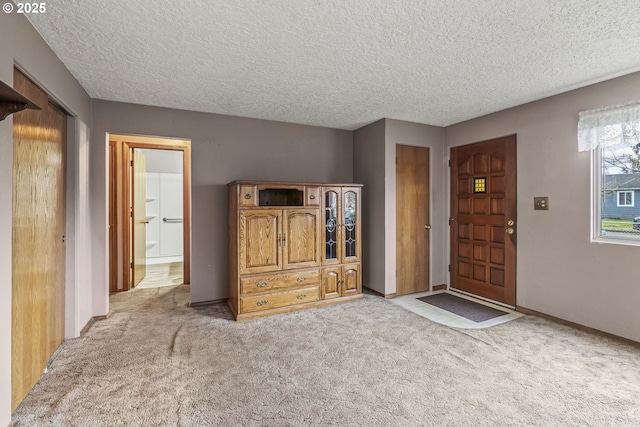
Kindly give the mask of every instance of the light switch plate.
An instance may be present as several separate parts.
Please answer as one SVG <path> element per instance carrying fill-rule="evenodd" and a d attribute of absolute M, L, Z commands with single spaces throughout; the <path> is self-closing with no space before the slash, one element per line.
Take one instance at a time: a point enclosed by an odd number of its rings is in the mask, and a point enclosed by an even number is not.
<path fill-rule="evenodd" d="M 534 210 L 549 210 L 549 198 L 547 197 L 534 197 Z"/>

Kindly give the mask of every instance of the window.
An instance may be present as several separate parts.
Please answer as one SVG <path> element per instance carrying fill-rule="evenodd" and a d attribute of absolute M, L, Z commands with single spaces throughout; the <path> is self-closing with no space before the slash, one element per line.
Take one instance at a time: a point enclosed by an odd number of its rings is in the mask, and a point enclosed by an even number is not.
<path fill-rule="evenodd" d="M 579 151 L 593 150 L 593 157 L 593 241 L 615 242 L 640 245 L 640 206 L 635 206 L 635 192 L 640 190 L 640 102 L 597 110 L 593 110 L 580 113 L 578 129 Z"/>
<path fill-rule="evenodd" d="M 634 192 L 632 191 L 618 191 L 617 194 L 617 206 L 620 207 L 634 207 Z"/>

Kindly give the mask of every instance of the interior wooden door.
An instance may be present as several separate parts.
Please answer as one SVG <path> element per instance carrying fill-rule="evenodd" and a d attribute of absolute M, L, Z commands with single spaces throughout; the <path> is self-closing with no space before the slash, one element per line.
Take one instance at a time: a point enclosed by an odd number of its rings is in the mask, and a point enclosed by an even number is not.
<path fill-rule="evenodd" d="M 509 136 L 479 143 L 451 148 L 451 217 L 450 221 L 451 237 L 451 287 L 512 306 L 516 303 L 516 137 Z"/>
<path fill-rule="evenodd" d="M 143 280 L 146 275 L 146 227 L 148 222 L 146 211 L 146 158 L 140 149 L 132 149 L 132 203 L 131 207 L 132 215 L 132 242 L 131 246 L 132 250 L 133 267 L 133 281 L 132 285 L 135 286 Z"/>
<path fill-rule="evenodd" d="M 276 209 L 249 209 L 240 211 L 239 248 L 240 260 L 239 265 L 241 274 L 275 271 L 282 269 L 282 230 L 282 210 Z"/>
<path fill-rule="evenodd" d="M 65 172 L 66 114 L 49 102 L 48 95 L 16 69 L 14 75 L 14 88 L 38 105 L 43 110 L 25 110 L 13 116 L 14 161 L 13 174 L 12 264 L 12 411 L 16 408 L 42 375 L 48 359 L 64 339 L 65 221 Z"/>
<path fill-rule="evenodd" d="M 283 257 L 283 265 L 285 269 L 312 267 L 320 265 L 320 220 L 318 210 L 300 209 L 285 209 L 283 218 L 284 222 L 284 230 L 282 235 Z"/>
<path fill-rule="evenodd" d="M 430 226 L 429 148 L 410 146 L 396 145 L 396 266 L 397 270 L 396 287 L 396 295 L 402 295 L 425 291 L 429 290 Z"/>
<path fill-rule="evenodd" d="M 118 274 L 118 266 L 117 233 L 118 227 L 117 204 L 117 147 L 115 141 L 109 141 L 109 293 L 117 292 Z"/>

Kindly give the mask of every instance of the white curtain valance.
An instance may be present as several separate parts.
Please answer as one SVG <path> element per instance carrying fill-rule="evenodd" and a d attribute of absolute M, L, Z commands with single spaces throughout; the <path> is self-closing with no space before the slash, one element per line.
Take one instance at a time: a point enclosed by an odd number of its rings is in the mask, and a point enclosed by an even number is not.
<path fill-rule="evenodd" d="M 579 112 L 578 133 L 578 151 L 589 151 L 601 145 L 614 145 L 624 141 L 637 143 L 640 135 L 640 100 L 632 103 Z"/>

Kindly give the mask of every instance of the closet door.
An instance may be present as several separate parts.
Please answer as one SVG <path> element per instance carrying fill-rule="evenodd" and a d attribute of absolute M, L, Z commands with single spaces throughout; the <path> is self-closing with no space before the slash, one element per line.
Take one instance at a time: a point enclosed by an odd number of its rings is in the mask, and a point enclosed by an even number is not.
<path fill-rule="evenodd" d="M 48 360 L 64 338 L 65 222 L 65 168 L 66 114 L 49 102 L 48 95 L 16 69 L 14 75 L 14 88 L 43 110 L 25 110 L 13 116 L 14 161 L 13 176 L 12 265 L 12 411 L 17 407 L 41 376 Z"/>

